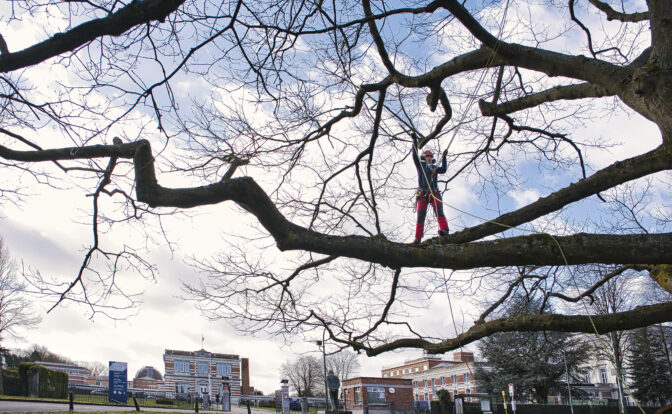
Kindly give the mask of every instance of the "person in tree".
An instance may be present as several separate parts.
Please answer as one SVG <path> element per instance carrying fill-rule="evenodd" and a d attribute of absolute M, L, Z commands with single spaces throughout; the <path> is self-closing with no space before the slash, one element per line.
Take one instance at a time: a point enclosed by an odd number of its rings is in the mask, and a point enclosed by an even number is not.
<path fill-rule="evenodd" d="M 438 221 L 439 228 L 438 232 L 440 236 L 445 236 L 449 234 L 449 228 L 443 210 L 441 195 L 438 189 L 437 178 L 438 174 L 444 174 L 447 170 L 447 164 L 446 160 L 447 150 L 443 151 L 441 166 L 436 165 L 431 150 L 425 150 L 421 160 L 418 156 L 418 146 L 416 134 L 411 134 L 413 145 L 411 154 L 418 174 L 417 207 L 417 219 L 414 243 L 420 243 L 424 233 L 424 224 L 428 205 L 431 204 Z"/>

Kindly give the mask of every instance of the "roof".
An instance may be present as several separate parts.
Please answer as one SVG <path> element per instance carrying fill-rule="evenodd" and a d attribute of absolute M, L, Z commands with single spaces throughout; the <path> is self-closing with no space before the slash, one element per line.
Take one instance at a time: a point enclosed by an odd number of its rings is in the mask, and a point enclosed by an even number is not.
<path fill-rule="evenodd" d="M 160 381 L 163 381 L 163 377 L 161 373 L 153 367 L 149 366 L 146 366 L 137 371 L 134 379 L 152 379 Z"/>
<path fill-rule="evenodd" d="M 35 361 L 35 364 L 38 364 L 46 367 L 50 367 L 64 369 L 73 369 L 84 370 L 84 371 L 91 372 L 87 368 L 73 364 L 69 363 L 59 363 L 55 362 L 39 361 Z"/>
<path fill-rule="evenodd" d="M 214 353 L 207 351 L 203 349 L 197 351 L 193 351 L 173 350 L 166 349 L 164 352 L 164 356 L 169 355 L 187 356 L 198 357 L 220 358 L 229 359 L 240 359 L 239 355 Z"/>

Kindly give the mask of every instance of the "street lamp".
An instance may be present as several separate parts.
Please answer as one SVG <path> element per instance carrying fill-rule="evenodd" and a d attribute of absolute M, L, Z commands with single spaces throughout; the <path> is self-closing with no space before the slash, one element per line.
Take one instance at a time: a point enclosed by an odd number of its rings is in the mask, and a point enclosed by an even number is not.
<path fill-rule="evenodd" d="M 323 337 L 322 341 L 319 340 L 315 342 L 318 346 L 318 347 L 322 346 L 323 360 L 324 377 L 325 397 L 325 412 L 329 409 L 328 394 L 327 380 L 326 363 L 325 337 L 325 332 L 323 329 Z"/>
<path fill-rule="evenodd" d="M 564 363 L 566 372 L 566 378 L 568 387 L 569 399 L 571 414 L 574 414 L 572 399 L 571 390 L 570 380 L 566 358 L 566 355 L 565 350 L 562 350 Z"/>

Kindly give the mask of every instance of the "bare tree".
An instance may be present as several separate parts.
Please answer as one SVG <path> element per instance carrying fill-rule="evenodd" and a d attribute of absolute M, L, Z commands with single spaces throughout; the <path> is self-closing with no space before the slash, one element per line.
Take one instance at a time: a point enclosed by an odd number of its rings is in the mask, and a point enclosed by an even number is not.
<path fill-rule="evenodd" d="M 285 362 L 281 367 L 280 374 L 285 378 L 287 378 L 299 397 L 313 397 L 320 394 L 324 381 L 323 367 L 319 359 L 313 356 L 307 355 L 298 357 L 294 360 Z"/>
<path fill-rule="evenodd" d="M 359 374 L 360 364 L 358 360 L 358 356 L 356 353 L 346 350 L 341 350 L 340 352 L 328 356 L 326 361 L 327 369 L 332 371 L 340 380 L 351 378 Z"/>
<path fill-rule="evenodd" d="M 647 0 L 645 10 L 627 10 L 599 0 L 569 4 L 502 1 L 479 5 L 451 0 L 419 2 L 297 2 L 173 0 L 71 2 L 73 1 L 13 1 L 8 22 L 28 14 L 57 16 L 62 26 L 45 28 L 48 38 L 15 52 L 10 38 L 0 55 L 3 124 L 0 160 L 14 181 L 2 185 L 22 197 L 20 176 L 34 177 L 35 185 L 77 184 L 90 198 L 91 241 L 76 275 L 65 285 L 48 285 L 45 278 L 35 279 L 57 302 L 73 300 L 89 304 L 93 313 L 115 295 L 134 301 L 113 276 L 127 268 L 152 279 L 156 271 L 136 242 L 160 236 L 172 247 L 173 237 L 164 217 L 215 204 L 234 205 L 258 223 L 258 227 L 231 235 L 219 256 L 194 258 L 193 263 L 206 274 L 201 284 L 184 287 L 208 318 L 226 318 L 246 332 L 260 330 L 295 335 L 326 328 L 333 351 L 347 347 L 373 355 L 408 347 L 441 354 L 497 332 L 551 330 L 568 332 L 609 333 L 672 320 L 670 295 L 653 304 L 601 316 L 581 308 L 522 317 L 496 317 L 514 293 L 542 290 L 545 300 L 572 305 L 583 302 L 598 285 L 574 289 L 576 265 L 615 264 L 648 274 L 672 294 L 669 171 L 672 167 L 672 25 L 668 0 Z M 409 244 L 415 181 L 409 158 L 411 135 L 419 136 L 419 146 L 448 151 L 449 171 L 441 185 L 446 203 L 461 214 L 451 220 L 452 235 Z M 660 224 L 655 231 L 643 231 L 641 226 L 600 231 L 599 220 L 585 219 L 586 210 L 602 217 L 616 201 L 607 197 L 626 185 L 640 186 L 649 177 L 660 200 L 653 210 L 637 211 Z M 450 299 L 459 295 L 487 299 L 490 303 L 472 325 L 461 320 L 458 332 L 418 326 L 411 317 L 440 297 Z M 645 119 L 659 127 L 652 149 L 623 144 L 640 136 L 583 137 L 577 125 L 630 116 Z M 62 71 L 62 79 L 37 85 L 29 80 L 45 67 Z M 472 195 L 468 213 L 450 195 Z M 111 240 L 119 232 L 147 237 L 126 237 L 120 247 Z M 534 194 L 520 206 L 512 202 L 513 194 Z M 529 179 L 531 170 L 547 179 L 539 186 Z M 546 27 L 541 20 L 550 16 L 554 24 Z M 182 184 L 166 185 L 174 175 Z"/>
<path fill-rule="evenodd" d="M 41 322 L 41 318 L 33 312 L 31 300 L 27 298 L 25 292 L 26 284 L 20 280 L 16 263 L 11 257 L 8 248 L 0 237 L 0 344 L 8 337 L 20 338 L 19 331 L 22 329 L 29 329 L 36 326 Z M 2 384 L 2 364 L 0 364 L 0 395 L 3 391 Z M 0 345 L 0 350 L 4 349 Z"/>
<path fill-rule="evenodd" d="M 108 376 L 108 366 L 105 364 L 98 361 L 77 361 L 76 364 L 89 370 L 91 375 L 98 376 Z"/>

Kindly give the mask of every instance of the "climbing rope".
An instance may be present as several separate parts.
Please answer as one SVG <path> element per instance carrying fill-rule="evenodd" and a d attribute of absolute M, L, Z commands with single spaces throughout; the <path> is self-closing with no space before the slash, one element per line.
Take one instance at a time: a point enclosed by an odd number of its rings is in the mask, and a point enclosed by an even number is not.
<path fill-rule="evenodd" d="M 496 47 L 492 49 L 485 68 L 482 72 L 473 94 L 471 94 L 465 109 L 462 114 L 459 123 L 455 129 L 446 149 L 447 152 L 452 145 L 459 130 L 468 112 L 475 101 L 486 74 L 494 59 L 503 31 L 504 25 L 510 4 L 510 0 L 507 0 L 501 22 Z M 534 234 L 546 235 L 551 238 L 559 250 L 563 260 L 571 278 L 572 283 L 578 294 L 582 292 L 578 285 L 575 275 L 570 266 L 563 250 L 558 240 L 551 234 L 508 225 L 480 217 L 462 210 L 446 202 L 447 206 L 461 213 L 468 215 L 484 222 L 489 222 L 510 229 L 514 229 Z M 616 366 L 615 362 L 610 353 L 605 339 L 601 337 L 586 303 L 583 299 L 581 302 L 584 308 L 584 312 L 588 317 L 592 328 L 605 355 L 609 355 L 609 361 L 616 371 L 616 375 L 630 397 L 635 401 L 642 414 L 646 414 L 639 402 L 634 396 L 631 389 L 625 381 L 622 374 Z M 442 269 L 444 284 L 456 337 L 459 338 L 454 313 L 445 275 L 445 269 Z M 499 97 L 499 88 L 501 84 L 503 73 L 503 67 L 500 67 L 498 75 L 496 91 L 493 97 L 493 104 L 496 104 Z M 430 190 L 429 194 L 437 203 L 443 201 Z M 426 181 L 431 189 L 431 182 L 428 178 L 424 169 L 422 169 Z M 497 118 L 495 117 L 491 131 L 491 137 L 493 136 Z M 438 209 L 435 204 L 435 214 L 438 218 Z M 464 347 L 459 342 L 461 352 Z M 440 141 L 439 143 L 439 154 L 441 154 Z M 472 369 L 467 364 L 470 374 Z M 568 385 L 571 379 L 567 378 Z"/>

